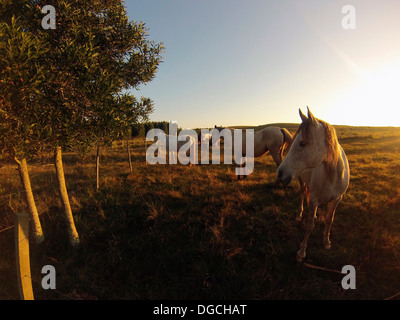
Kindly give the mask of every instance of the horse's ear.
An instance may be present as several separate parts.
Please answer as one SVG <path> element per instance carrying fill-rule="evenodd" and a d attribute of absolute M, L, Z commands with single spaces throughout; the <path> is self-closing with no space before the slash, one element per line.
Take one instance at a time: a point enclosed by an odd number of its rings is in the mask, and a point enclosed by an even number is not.
<path fill-rule="evenodd" d="M 300 108 L 299 110 L 299 113 L 302 120 L 302 122 L 306 122 L 308 119 L 302 112 Z"/>
<path fill-rule="evenodd" d="M 308 117 L 308 118 L 311 122 L 312 123 L 316 123 L 317 121 L 316 119 L 311 112 L 308 107 L 307 105 Z"/>

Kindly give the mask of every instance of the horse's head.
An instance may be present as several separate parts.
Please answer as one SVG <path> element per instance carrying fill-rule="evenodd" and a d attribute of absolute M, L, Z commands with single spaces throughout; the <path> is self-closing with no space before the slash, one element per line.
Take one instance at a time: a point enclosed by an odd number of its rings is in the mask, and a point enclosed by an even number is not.
<path fill-rule="evenodd" d="M 302 121 L 293 139 L 293 142 L 287 155 L 281 164 L 278 169 L 278 178 L 285 186 L 308 170 L 314 168 L 327 158 L 328 153 L 326 134 L 327 124 L 320 120 L 316 119 L 307 107 L 308 111 L 308 117 L 303 114 L 301 110 L 299 111 Z"/>
<path fill-rule="evenodd" d="M 226 128 L 224 127 L 215 125 L 214 128 L 215 129 L 219 130 L 220 131 Z"/>
<path fill-rule="evenodd" d="M 219 141 L 220 141 L 223 136 L 225 138 L 226 131 L 231 131 L 229 130 L 231 129 L 220 126 L 215 125 L 213 129 L 210 132 L 211 136 L 210 143 L 214 145 L 215 144 Z"/>

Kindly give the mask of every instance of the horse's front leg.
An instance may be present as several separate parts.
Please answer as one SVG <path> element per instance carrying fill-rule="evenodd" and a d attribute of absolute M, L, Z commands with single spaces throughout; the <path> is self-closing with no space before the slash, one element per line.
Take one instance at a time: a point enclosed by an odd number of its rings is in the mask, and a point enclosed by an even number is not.
<path fill-rule="evenodd" d="M 299 210 L 298 215 L 296 217 L 296 221 L 301 221 L 302 219 L 303 210 L 305 209 L 303 207 L 305 195 L 303 192 L 300 195 L 300 199 Z"/>
<path fill-rule="evenodd" d="M 300 199 L 299 212 L 296 218 L 296 221 L 300 221 L 302 220 L 303 206 L 304 202 L 304 198 L 306 198 L 306 196 L 308 200 L 308 191 L 306 186 L 301 177 L 298 178 L 298 179 L 300 187 Z"/>
<path fill-rule="evenodd" d="M 190 149 L 189 148 L 186 154 L 188 158 L 189 156 L 189 167 L 195 166 L 196 164 L 196 158 L 197 154 L 194 150 L 193 155 Z"/>
<path fill-rule="evenodd" d="M 247 160 L 246 156 L 243 161 L 239 165 L 239 172 L 242 173 L 244 173 L 241 171 L 246 170 L 242 168 L 246 168 L 246 158 Z M 247 175 L 245 174 L 240 174 L 238 175 L 237 176 L 237 180 L 239 180 L 243 179 L 243 180 L 247 178 Z"/>
<path fill-rule="evenodd" d="M 314 222 L 318 206 L 311 202 L 311 204 L 309 204 L 308 213 L 307 219 L 305 227 L 305 232 L 304 237 L 301 243 L 300 242 L 300 247 L 298 251 L 297 252 L 297 260 L 298 262 L 302 262 L 306 255 L 306 250 L 309 237 L 314 227 Z"/>
<path fill-rule="evenodd" d="M 327 249 L 331 249 L 331 242 L 329 238 L 330 234 L 330 229 L 333 222 L 334 218 L 335 211 L 338 205 L 341 200 L 341 196 L 340 198 L 328 203 L 327 210 L 325 218 L 325 228 L 323 234 L 323 243 L 325 248 Z"/>

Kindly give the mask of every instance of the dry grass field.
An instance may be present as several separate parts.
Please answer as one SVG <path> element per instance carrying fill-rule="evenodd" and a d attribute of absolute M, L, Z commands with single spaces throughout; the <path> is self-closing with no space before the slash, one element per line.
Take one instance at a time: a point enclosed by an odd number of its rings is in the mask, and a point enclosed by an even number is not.
<path fill-rule="evenodd" d="M 298 183 L 285 189 L 275 186 L 276 167 L 271 157 L 267 155 L 255 160 L 255 171 L 246 180 L 236 181 L 233 165 L 199 165 L 192 167 L 181 165 L 146 165 L 144 140 L 130 140 L 134 172 L 130 176 L 125 142 L 117 142 L 102 152 L 100 191 L 95 191 L 95 168 L 94 153 L 83 159 L 72 153 L 64 153 L 64 161 L 67 185 L 81 243 L 77 250 L 69 246 L 58 193 L 54 167 L 46 155 L 36 163 L 30 163 L 31 181 L 46 240 L 40 247 L 31 242 L 31 257 L 33 284 L 36 299 L 323 299 L 400 299 L 400 285 L 400 128 L 345 127 L 337 126 L 338 137 L 349 159 L 351 174 L 350 186 L 337 211 L 331 234 L 332 249 L 327 251 L 322 246 L 323 210 L 318 211 L 318 220 L 310 238 L 305 266 L 296 262 L 296 253 L 303 234 L 302 223 L 295 220 L 298 203 Z M 14 212 L 27 211 L 16 165 L 4 164 L 0 170 L 0 299 L 19 299 L 14 252 Z M 57 272 L 57 290 L 43 290 L 41 286 L 41 267 L 47 264 L 53 265 Z M 340 284 L 344 274 L 336 273 L 345 265 L 353 265 L 356 270 L 356 290 L 344 290 Z M 296 130 L 296 125 L 287 126 L 292 133 Z M 321 269 L 311 268 L 307 265 L 317 266 Z"/>

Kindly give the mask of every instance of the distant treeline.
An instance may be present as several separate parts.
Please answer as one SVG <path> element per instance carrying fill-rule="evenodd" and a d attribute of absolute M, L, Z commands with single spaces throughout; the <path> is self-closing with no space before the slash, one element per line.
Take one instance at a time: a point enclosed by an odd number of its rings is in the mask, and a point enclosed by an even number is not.
<path fill-rule="evenodd" d="M 137 137 L 146 137 L 147 132 L 152 129 L 162 129 L 165 134 L 169 134 L 169 122 L 167 121 L 151 121 L 153 122 L 139 123 L 135 124 L 132 126 L 131 133 L 132 138 Z M 200 128 L 196 128 L 195 131 L 199 134 L 201 130 Z M 178 135 L 182 128 L 179 128 L 178 127 L 177 131 Z"/>
<path fill-rule="evenodd" d="M 168 134 L 169 132 L 169 122 L 167 121 L 152 121 L 154 122 L 140 123 L 136 124 L 132 126 L 132 137 L 145 137 L 148 131 L 152 129 L 160 129 L 164 131 L 164 133 Z"/>

